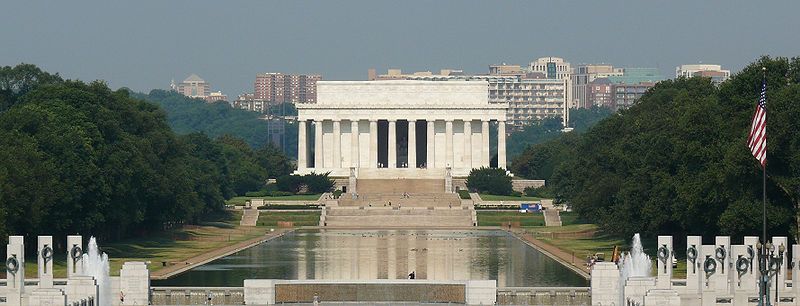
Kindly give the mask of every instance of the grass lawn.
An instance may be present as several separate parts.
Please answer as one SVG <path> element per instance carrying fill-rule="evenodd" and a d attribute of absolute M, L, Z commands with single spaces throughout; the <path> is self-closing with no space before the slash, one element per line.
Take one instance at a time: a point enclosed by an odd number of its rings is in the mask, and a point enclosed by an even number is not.
<path fill-rule="evenodd" d="M 560 215 L 562 223 L 562 225 L 566 226 L 568 225 L 585 224 L 587 223 L 581 220 L 580 221 L 578 214 L 574 212 L 561 212 Z"/>
<path fill-rule="evenodd" d="M 538 197 L 518 196 L 511 196 L 495 195 L 483 194 L 479 194 L 482 200 L 487 201 L 538 201 L 542 199 Z"/>
<path fill-rule="evenodd" d="M 278 221 L 286 221 L 293 222 L 294 226 L 315 226 L 319 225 L 321 211 L 286 211 L 278 212 L 265 210 L 267 211 L 261 211 L 257 223 L 259 227 L 263 226 L 268 227 L 276 227 Z"/>
<path fill-rule="evenodd" d="M 520 226 L 525 227 L 544 226 L 544 219 L 542 213 L 522 213 L 515 211 L 477 211 L 478 226 L 501 226 L 503 222 L 520 222 Z"/>
<path fill-rule="evenodd" d="M 568 225 L 560 227 L 547 227 L 528 229 L 526 230 L 533 234 L 537 239 L 557 247 L 565 252 L 574 254 L 577 260 L 581 260 L 595 253 L 605 253 L 606 259 L 610 261 L 614 246 L 627 247 L 627 242 L 623 239 L 599 233 L 590 238 L 568 238 L 560 237 L 552 238 L 545 233 L 572 232 L 578 232 L 596 229 L 596 225 L 590 224 L 577 224 L 575 225 Z"/>
<path fill-rule="evenodd" d="M 107 253 L 110 259 L 110 265 L 111 275 L 118 275 L 122 264 L 126 261 L 150 261 L 149 268 L 151 272 L 160 269 L 163 261 L 170 262 L 181 262 L 187 259 L 210 251 L 219 248 L 263 235 L 268 231 L 268 227 L 243 227 L 237 226 L 241 217 L 241 212 L 235 211 L 223 219 L 216 222 L 208 222 L 201 226 L 188 226 L 178 229 L 149 233 L 137 238 L 133 238 L 111 243 L 98 242 L 102 251 Z M 54 256 L 54 273 L 56 278 L 66 278 L 66 254 L 58 250 Z M 37 275 L 37 266 L 35 258 L 26 260 L 26 275 L 32 278 Z M 89 237 L 84 236 L 84 244 L 88 243 Z"/>
<path fill-rule="evenodd" d="M 311 194 L 307 195 L 300 195 L 278 196 L 272 197 L 268 196 L 260 197 L 250 197 L 244 196 L 234 197 L 231 199 L 226 201 L 226 204 L 231 205 L 244 205 L 246 201 L 255 198 L 260 199 L 264 199 L 267 201 L 315 201 L 320 198 L 321 194 Z"/>

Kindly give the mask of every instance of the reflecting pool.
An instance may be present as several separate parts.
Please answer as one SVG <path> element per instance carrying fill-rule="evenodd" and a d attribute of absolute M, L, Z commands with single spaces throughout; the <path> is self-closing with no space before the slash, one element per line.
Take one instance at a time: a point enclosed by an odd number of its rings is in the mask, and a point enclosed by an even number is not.
<path fill-rule="evenodd" d="M 244 279 L 406 279 L 412 271 L 418 279 L 451 280 L 498 280 L 498 287 L 588 286 L 587 280 L 516 238 L 503 231 L 483 230 L 299 230 L 201 266 L 167 280 L 153 281 L 153 286 L 242 286 Z"/>

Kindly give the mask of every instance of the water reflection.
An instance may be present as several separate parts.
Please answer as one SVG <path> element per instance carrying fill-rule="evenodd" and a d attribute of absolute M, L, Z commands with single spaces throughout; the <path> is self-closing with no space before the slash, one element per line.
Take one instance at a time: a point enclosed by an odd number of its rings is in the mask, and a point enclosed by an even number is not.
<path fill-rule="evenodd" d="M 413 271 L 418 279 L 450 280 L 495 279 L 500 287 L 535 286 L 586 286 L 588 281 L 515 238 L 502 231 L 464 230 L 301 230 L 211 262 L 168 280 L 152 282 L 157 286 L 242 286 L 244 279 L 405 279 Z"/>

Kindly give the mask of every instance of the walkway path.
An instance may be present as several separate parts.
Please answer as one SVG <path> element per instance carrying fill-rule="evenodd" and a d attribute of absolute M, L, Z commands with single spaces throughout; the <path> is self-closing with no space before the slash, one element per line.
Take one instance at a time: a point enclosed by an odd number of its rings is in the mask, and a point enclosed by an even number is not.
<path fill-rule="evenodd" d="M 277 229 L 273 232 L 267 233 L 263 236 L 258 237 L 244 241 L 208 252 L 185 260 L 183 264 L 177 264 L 165 267 L 150 273 L 150 278 L 153 280 L 162 280 L 184 272 L 219 258 L 224 257 L 237 252 L 267 241 L 281 236 L 294 230 L 292 229 Z"/>
<path fill-rule="evenodd" d="M 513 235 L 555 260 L 587 279 L 590 279 L 590 271 L 583 260 L 554 246 L 537 239 L 531 234 L 519 229 L 515 228 L 508 231 Z"/>

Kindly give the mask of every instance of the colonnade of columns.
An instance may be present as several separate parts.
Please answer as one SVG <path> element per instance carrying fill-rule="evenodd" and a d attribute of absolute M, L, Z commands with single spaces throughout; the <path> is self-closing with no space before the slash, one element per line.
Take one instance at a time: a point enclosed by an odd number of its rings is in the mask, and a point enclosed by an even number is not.
<path fill-rule="evenodd" d="M 438 120 L 434 119 L 420 120 L 398 120 L 394 119 L 380 120 L 326 120 L 314 119 L 313 163 L 309 158 L 311 154 L 308 141 L 308 121 L 304 120 L 299 121 L 298 150 L 298 170 L 307 168 L 334 169 L 354 167 L 361 168 L 477 168 L 483 166 L 489 166 L 491 157 L 489 128 L 491 120 Z M 497 140 L 497 166 L 506 169 L 506 149 L 505 120 L 497 120 L 498 127 Z M 381 136 L 381 140 L 385 139 L 386 146 L 382 140 L 379 147 L 379 124 L 388 130 L 385 137 Z M 417 128 L 424 128 L 426 132 L 419 137 L 425 137 L 425 142 L 418 141 Z M 386 152 L 383 156 L 384 162 L 379 161 L 379 153 L 385 146 Z M 398 151 L 406 153 L 404 160 L 398 161 Z M 398 129 L 398 122 L 403 122 L 401 126 L 407 126 L 406 132 Z M 419 151 L 426 156 L 418 156 L 418 147 L 425 145 Z M 348 127 L 346 132 L 342 127 Z"/>

